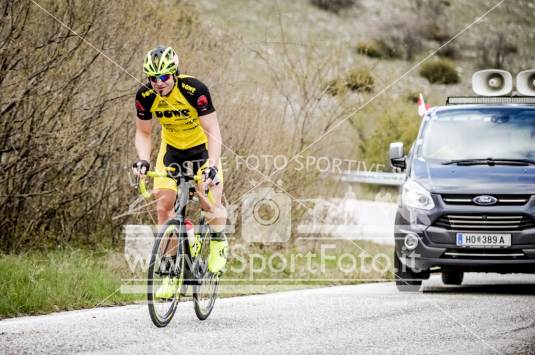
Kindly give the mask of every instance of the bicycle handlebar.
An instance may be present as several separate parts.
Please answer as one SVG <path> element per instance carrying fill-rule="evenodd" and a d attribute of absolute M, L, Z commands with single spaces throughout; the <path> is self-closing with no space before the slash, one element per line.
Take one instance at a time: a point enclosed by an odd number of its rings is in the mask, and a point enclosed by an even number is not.
<path fill-rule="evenodd" d="M 145 181 L 145 177 L 156 178 L 163 178 L 170 177 L 169 172 L 175 171 L 175 168 L 169 167 L 165 167 L 166 172 L 149 171 L 144 175 L 138 177 L 139 180 L 138 189 L 141 195 L 146 199 L 151 198 L 151 193 L 147 190 Z M 195 175 L 188 177 L 193 177 L 194 182 L 199 182 L 202 177 Z M 181 175 L 181 177 L 187 177 L 187 175 Z"/>

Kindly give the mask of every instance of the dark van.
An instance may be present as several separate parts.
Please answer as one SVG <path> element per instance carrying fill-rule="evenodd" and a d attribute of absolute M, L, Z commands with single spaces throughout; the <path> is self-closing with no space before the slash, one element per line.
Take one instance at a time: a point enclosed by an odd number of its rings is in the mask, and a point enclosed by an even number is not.
<path fill-rule="evenodd" d="M 408 155 L 404 157 L 402 143 L 392 143 L 390 147 L 391 165 L 406 172 L 406 179 L 401 188 L 401 197 L 395 220 L 395 253 L 396 285 L 400 291 L 414 291 L 419 289 L 424 279 L 428 279 L 432 271 L 441 271 L 444 284 L 462 284 L 464 272 L 535 273 L 535 97 L 520 96 L 500 97 L 475 97 L 449 98 L 446 106 L 432 108 L 424 116 L 417 138 Z"/>

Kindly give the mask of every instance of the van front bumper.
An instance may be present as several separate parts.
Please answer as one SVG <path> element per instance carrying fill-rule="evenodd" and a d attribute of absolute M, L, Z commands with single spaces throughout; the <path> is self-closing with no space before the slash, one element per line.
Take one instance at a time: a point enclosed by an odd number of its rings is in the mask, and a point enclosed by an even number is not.
<path fill-rule="evenodd" d="M 437 227 L 435 223 L 440 217 L 446 214 L 479 213 L 496 213 L 490 208 L 486 207 L 480 209 L 446 206 L 440 204 L 432 211 L 409 210 L 399 206 L 396 216 L 395 237 L 395 248 L 397 256 L 403 264 L 414 270 L 427 270 L 438 266 L 443 270 L 475 272 L 522 273 L 535 273 L 535 228 L 497 232 L 511 234 L 511 246 L 504 248 L 464 248 L 456 245 L 456 236 L 457 232 L 472 233 L 489 233 L 489 231 L 460 230 Z M 535 219 L 535 197 L 528 205 L 515 207 L 505 212 L 503 206 L 499 212 L 506 213 L 521 214 Z M 410 233 L 418 236 L 418 243 L 414 250 L 408 250 L 404 243 L 405 237 Z"/>

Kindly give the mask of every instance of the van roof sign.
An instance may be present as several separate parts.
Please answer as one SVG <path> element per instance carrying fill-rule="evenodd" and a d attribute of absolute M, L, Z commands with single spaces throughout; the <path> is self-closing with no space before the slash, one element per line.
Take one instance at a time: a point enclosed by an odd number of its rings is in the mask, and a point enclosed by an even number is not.
<path fill-rule="evenodd" d="M 464 97 L 447 97 L 446 105 L 474 104 L 531 104 L 535 105 L 535 96 L 501 96 L 497 97 L 479 96 L 466 96 Z"/>

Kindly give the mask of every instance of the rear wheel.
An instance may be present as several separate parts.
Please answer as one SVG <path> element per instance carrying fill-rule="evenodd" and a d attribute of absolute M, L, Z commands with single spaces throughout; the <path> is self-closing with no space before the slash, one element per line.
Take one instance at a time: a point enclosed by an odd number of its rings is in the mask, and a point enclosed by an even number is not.
<path fill-rule="evenodd" d="M 463 281 L 464 276 L 464 272 L 453 272 L 443 271 L 442 274 L 442 282 L 446 285 L 461 285 Z"/>
<path fill-rule="evenodd" d="M 418 292 L 422 284 L 422 280 L 429 278 L 429 271 L 416 273 L 411 268 L 403 264 L 394 251 L 394 260 L 395 280 L 398 291 L 403 292 Z"/>
<path fill-rule="evenodd" d="M 195 313 L 199 320 L 203 320 L 207 319 L 214 307 L 217 296 L 219 281 L 219 273 L 213 273 L 208 271 L 208 258 L 210 246 L 210 233 L 205 231 L 205 238 L 203 238 L 201 249 L 194 264 L 194 272 L 197 282 L 193 287 L 193 297 Z"/>
<path fill-rule="evenodd" d="M 171 220 L 165 224 L 157 235 L 154 243 L 148 270 L 147 287 L 147 296 L 149 312 L 152 321 L 158 327 L 164 327 L 170 322 L 176 311 L 181 295 L 181 290 L 185 287 L 184 283 L 185 255 L 185 244 L 182 236 L 179 222 L 175 220 Z M 164 298 L 157 297 L 157 292 L 162 287 L 166 287 L 171 291 L 169 295 Z M 171 241 L 176 241 L 176 248 L 172 246 Z"/>

